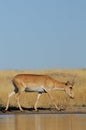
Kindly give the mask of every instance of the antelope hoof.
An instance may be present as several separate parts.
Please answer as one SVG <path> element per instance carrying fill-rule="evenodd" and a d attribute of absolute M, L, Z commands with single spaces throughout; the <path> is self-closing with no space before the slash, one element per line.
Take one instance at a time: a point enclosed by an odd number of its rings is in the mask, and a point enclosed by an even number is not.
<path fill-rule="evenodd" d="M 35 109 L 35 112 L 38 112 L 38 109 Z"/>
<path fill-rule="evenodd" d="M 25 110 L 21 109 L 20 111 L 23 112 Z"/>
<path fill-rule="evenodd" d="M 65 108 L 66 107 L 62 106 L 61 105 L 60 110 L 65 110 Z"/>
<path fill-rule="evenodd" d="M 62 109 L 58 107 L 56 109 L 59 111 Z"/>

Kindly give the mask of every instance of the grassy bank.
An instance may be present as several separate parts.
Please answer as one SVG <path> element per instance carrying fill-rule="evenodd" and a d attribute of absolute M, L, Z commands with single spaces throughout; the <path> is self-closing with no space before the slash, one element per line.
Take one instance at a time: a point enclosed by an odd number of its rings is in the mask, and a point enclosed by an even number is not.
<path fill-rule="evenodd" d="M 56 69 L 54 70 L 50 70 L 34 71 L 20 71 L 14 70 L 16 71 L 10 70 L 5 71 L 0 71 L 0 106 L 5 106 L 6 104 L 8 94 L 12 91 L 13 91 L 14 88 L 11 81 L 13 77 L 17 74 L 25 73 L 36 74 L 46 74 L 60 81 L 65 81 L 70 80 L 68 81 L 72 80 L 72 79 L 75 74 L 77 75 L 76 80 L 75 86 L 74 89 L 75 95 L 75 99 L 69 99 L 69 98 L 64 92 L 56 91 L 51 92 L 51 93 L 55 99 L 58 105 L 69 106 L 84 106 L 82 107 L 86 106 L 86 71 L 85 69 L 77 70 L 60 70 Z M 23 93 L 20 98 L 21 105 L 24 107 L 33 107 L 34 104 L 36 99 L 37 93 Z M 52 107 L 53 105 L 49 99 L 47 95 L 48 94 L 43 94 L 40 99 L 38 106 L 39 107 Z M 10 105 L 12 106 L 17 106 L 15 98 L 15 96 L 11 98 Z"/>

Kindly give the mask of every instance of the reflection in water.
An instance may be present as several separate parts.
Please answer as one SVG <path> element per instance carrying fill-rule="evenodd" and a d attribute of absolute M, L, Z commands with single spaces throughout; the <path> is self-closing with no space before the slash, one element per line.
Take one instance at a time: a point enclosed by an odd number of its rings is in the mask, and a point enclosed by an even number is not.
<path fill-rule="evenodd" d="M 86 130 L 86 115 L 84 114 L 74 114 L 76 115 L 72 114 L 33 114 L 29 115 L 23 114 L 25 115 L 21 115 L 17 114 L 19 115 L 0 115 L 0 130 L 82 130 L 83 127 L 83 130 Z"/>

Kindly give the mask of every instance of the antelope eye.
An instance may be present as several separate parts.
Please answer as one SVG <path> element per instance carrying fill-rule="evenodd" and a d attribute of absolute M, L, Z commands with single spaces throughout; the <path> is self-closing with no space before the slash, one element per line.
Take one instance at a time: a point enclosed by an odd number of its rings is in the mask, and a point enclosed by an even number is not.
<path fill-rule="evenodd" d="M 69 88 L 72 90 L 72 87 Z"/>

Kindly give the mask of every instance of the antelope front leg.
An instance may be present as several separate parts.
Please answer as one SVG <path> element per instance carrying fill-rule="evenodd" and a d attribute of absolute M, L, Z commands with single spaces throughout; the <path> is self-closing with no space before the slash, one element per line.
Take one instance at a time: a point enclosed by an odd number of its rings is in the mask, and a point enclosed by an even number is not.
<path fill-rule="evenodd" d="M 49 97 L 53 103 L 56 109 L 59 111 L 61 110 L 56 104 L 54 99 L 50 93 L 50 92 L 47 91 L 47 93 Z"/>

